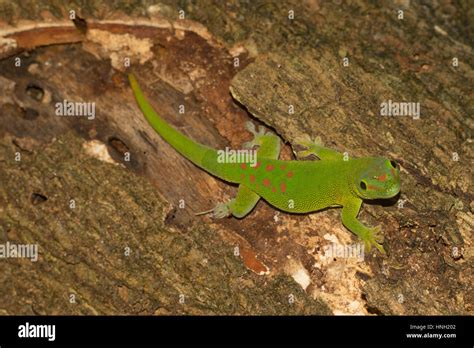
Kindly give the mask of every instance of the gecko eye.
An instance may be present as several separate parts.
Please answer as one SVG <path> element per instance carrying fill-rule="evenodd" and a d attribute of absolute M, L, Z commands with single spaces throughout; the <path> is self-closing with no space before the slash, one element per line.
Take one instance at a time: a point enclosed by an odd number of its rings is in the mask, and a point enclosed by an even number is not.
<path fill-rule="evenodd" d="M 398 163 L 392 160 L 390 162 L 391 166 L 395 169 L 397 169 L 398 164 L 396 164 Z"/>
<path fill-rule="evenodd" d="M 367 186 L 365 182 L 363 181 L 361 181 L 360 184 L 361 189 L 365 191 L 367 188 Z"/>

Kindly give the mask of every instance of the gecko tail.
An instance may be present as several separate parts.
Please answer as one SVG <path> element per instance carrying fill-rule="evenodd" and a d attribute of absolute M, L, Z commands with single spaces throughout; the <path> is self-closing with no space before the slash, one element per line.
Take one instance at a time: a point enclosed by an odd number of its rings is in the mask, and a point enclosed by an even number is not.
<path fill-rule="evenodd" d="M 218 154 L 216 150 L 210 147 L 201 144 L 192 140 L 171 126 L 157 114 L 144 95 L 134 75 L 129 73 L 128 78 L 135 97 L 138 104 L 145 117 L 149 123 L 158 134 L 178 152 L 192 162 L 209 173 L 229 182 L 237 182 L 225 165 L 219 165 L 218 160 Z"/>
<path fill-rule="evenodd" d="M 133 74 L 129 74 L 128 77 L 137 102 L 145 117 L 149 123 L 160 136 L 181 154 L 197 165 L 201 165 L 203 157 L 212 149 L 196 142 L 187 137 L 172 127 L 156 113 L 145 97 L 136 79 Z"/>

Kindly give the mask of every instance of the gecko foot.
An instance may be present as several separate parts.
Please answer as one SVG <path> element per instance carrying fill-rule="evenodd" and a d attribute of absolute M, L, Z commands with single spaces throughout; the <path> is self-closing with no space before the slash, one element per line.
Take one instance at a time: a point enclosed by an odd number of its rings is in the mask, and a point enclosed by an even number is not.
<path fill-rule="evenodd" d="M 322 147 L 323 145 L 321 138 L 318 135 L 316 138 L 312 139 L 309 135 L 305 134 L 305 135 L 295 139 L 294 145 L 299 148 L 303 148 L 303 150 L 293 150 L 293 151 L 297 158 L 304 158 L 316 154 L 315 147 Z"/>
<path fill-rule="evenodd" d="M 230 201 L 226 203 L 220 203 L 216 205 L 213 209 L 207 211 L 196 213 L 194 214 L 196 215 L 200 215 L 211 214 L 211 217 L 214 218 L 219 219 L 227 217 L 231 215 L 231 211 L 230 206 L 233 200 Z"/>
<path fill-rule="evenodd" d="M 252 141 L 246 142 L 242 145 L 244 147 L 242 148 L 250 149 L 254 147 L 255 146 L 260 146 L 261 144 L 261 140 L 265 135 L 272 134 L 271 132 L 266 132 L 266 131 L 265 127 L 261 126 L 258 127 L 258 131 L 257 131 L 255 126 L 252 122 L 248 121 L 245 125 L 245 128 L 254 135 L 254 137 Z"/>
<path fill-rule="evenodd" d="M 383 235 L 381 231 L 381 226 L 377 226 L 369 229 L 366 234 L 362 239 L 365 243 L 365 247 L 368 253 L 371 251 L 372 246 L 375 246 L 382 254 L 386 254 L 386 253 L 383 247 L 380 243 L 384 242 L 383 241 Z"/>
<path fill-rule="evenodd" d="M 228 203 L 220 203 L 216 205 L 212 212 L 212 217 L 216 219 L 219 219 L 227 217 L 231 215 L 231 211 L 230 206 L 229 208 L 231 202 L 226 202 Z"/>

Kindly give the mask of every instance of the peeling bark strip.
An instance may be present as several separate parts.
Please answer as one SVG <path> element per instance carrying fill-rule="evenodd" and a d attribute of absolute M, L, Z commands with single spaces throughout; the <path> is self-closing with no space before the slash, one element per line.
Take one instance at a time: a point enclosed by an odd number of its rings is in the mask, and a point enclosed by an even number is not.
<path fill-rule="evenodd" d="M 150 20 L 143 19 L 139 20 L 130 19 L 116 20 L 92 20 L 87 20 L 87 31 L 82 31 L 71 21 L 56 21 L 52 23 L 46 23 L 26 21 L 21 21 L 14 27 L 6 26 L 0 30 L 0 59 L 8 57 L 19 53 L 25 50 L 30 50 L 38 47 L 58 44 L 75 43 L 85 41 L 86 37 L 91 41 L 99 43 L 109 49 L 108 44 L 113 44 L 117 45 L 118 40 L 111 39 L 109 35 L 123 35 L 127 37 L 133 35 L 137 37 L 136 39 L 131 38 L 126 40 L 138 40 L 147 36 L 154 30 L 159 29 L 167 29 L 176 34 L 183 36 L 187 32 L 192 32 L 200 36 L 204 39 L 211 45 L 215 47 L 221 47 L 213 38 L 206 28 L 197 22 L 186 20 L 175 21 L 161 20 L 154 19 Z M 134 46 L 139 47 L 138 43 L 128 43 L 128 49 L 132 50 L 135 54 L 139 54 L 140 50 L 133 50 Z M 150 58 L 145 57 L 140 57 L 140 63 L 142 64 Z M 116 50 L 121 47 L 116 47 L 111 50 Z"/>

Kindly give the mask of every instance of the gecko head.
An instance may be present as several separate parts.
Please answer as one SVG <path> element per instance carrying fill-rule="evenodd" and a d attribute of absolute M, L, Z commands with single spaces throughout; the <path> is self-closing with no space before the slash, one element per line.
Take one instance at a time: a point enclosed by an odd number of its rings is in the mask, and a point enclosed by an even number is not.
<path fill-rule="evenodd" d="M 353 183 L 356 192 L 359 197 L 363 199 L 384 199 L 396 196 L 400 190 L 400 179 L 399 175 L 400 171 L 399 165 L 395 161 L 384 158 L 366 158 L 359 160 L 363 161 L 359 167 L 358 175 L 355 175 L 355 182 Z"/>

